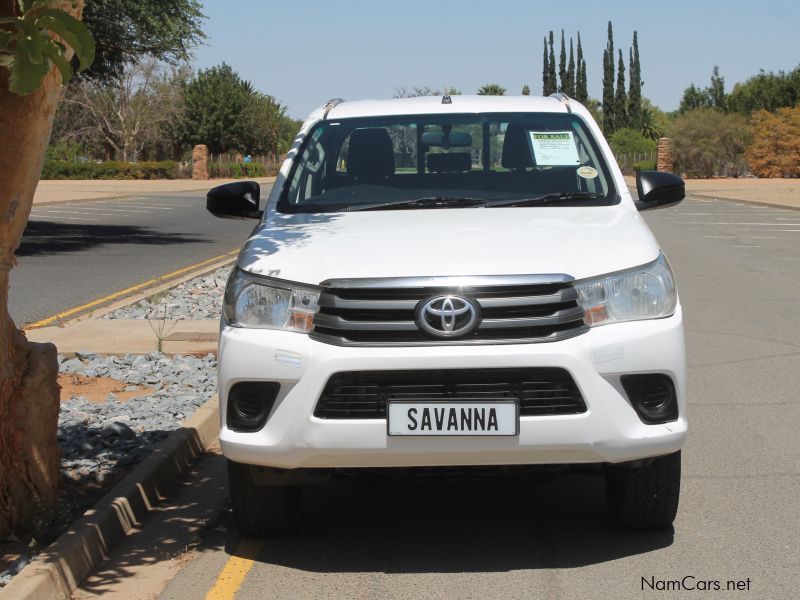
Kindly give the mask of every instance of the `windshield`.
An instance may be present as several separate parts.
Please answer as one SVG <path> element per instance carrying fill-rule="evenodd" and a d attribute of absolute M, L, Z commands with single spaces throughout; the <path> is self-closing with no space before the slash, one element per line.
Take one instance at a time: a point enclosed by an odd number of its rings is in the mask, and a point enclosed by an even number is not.
<path fill-rule="evenodd" d="M 554 202 L 535 203 L 537 198 L 558 199 L 559 205 L 594 206 L 615 204 L 618 200 L 608 168 L 590 132 L 581 119 L 573 114 L 534 113 L 507 113 L 503 114 L 439 115 L 365 118 L 325 121 L 316 124 L 305 138 L 278 204 L 279 212 L 336 212 L 365 209 L 376 210 L 397 208 L 448 208 L 486 206 L 515 206 L 514 200 L 531 200 L 535 202 L 516 205 L 545 206 Z"/>

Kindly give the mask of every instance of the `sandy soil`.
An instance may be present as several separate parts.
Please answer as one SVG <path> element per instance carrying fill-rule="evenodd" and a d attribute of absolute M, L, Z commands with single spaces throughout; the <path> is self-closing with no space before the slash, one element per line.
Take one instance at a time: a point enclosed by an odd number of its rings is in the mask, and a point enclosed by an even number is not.
<path fill-rule="evenodd" d="M 114 392 L 118 401 L 123 402 L 135 397 L 146 395 L 152 392 L 152 388 L 139 387 L 136 391 L 127 392 L 123 391 L 127 384 L 108 378 L 92 378 L 77 374 L 70 374 L 60 373 L 58 378 L 61 391 L 61 398 L 62 402 L 68 401 L 73 396 L 85 396 L 89 402 L 102 404 L 106 402 L 107 395 Z"/>

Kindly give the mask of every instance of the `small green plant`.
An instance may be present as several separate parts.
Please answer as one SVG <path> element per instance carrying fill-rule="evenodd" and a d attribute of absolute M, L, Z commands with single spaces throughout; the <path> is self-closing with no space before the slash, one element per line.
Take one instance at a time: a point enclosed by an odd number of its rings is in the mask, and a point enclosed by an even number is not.
<path fill-rule="evenodd" d="M 74 74 L 67 47 L 72 49 L 78 60 L 78 71 L 84 70 L 93 62 L 95 55 L 95 43 L 87 27 L 80 21 L 63 10 L 53 7 L 53 0 L 18 0 L 19 15 L 0 19 L 0 66 L 10 70 L 9 89 L 12 93 L 23 96 L 36 91 L 53 65 L 57 67 L 61 75 L 62 84 L 66 84 Z"/>
<path fill-rule="evenodd" d="M 167 319 L 167 305 L 164 303 L 162 316 L 158 319 L 155 320 L 147 319 L 148 324 L 156 337 L 156 352 L 163 352 L 163 345 L 165 337 L 170 333 L 175 324 L 168 324 Z"/>

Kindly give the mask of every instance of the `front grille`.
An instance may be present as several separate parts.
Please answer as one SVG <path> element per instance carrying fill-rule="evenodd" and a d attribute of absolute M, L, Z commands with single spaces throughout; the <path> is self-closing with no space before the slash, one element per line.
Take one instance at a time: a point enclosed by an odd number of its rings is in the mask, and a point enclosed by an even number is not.
<path fill-rule="evenodd" d="M 386 419 L 387 402 L 394 400 L 415 401 L 481 401 L 515 400 L 519 402 L 521 416 L 562 415 L 586 412 L 586 406 L 579 390 L 570 374 L 562 368 L 536 368 L 383 371 L 344 372 L 335 374 L 329 379 L 319 399 L 314 413 L 316 417 L 330 419 Z"/>
<path fill-rule="evenodd" d="M 476 285 L 464 285 L 464 280 L 454 279 L 450 285 L 447 278 L 433 278 L 435 286 L 426 281 L 396 279 L 366 283 L 362 280 L 324 282 L 311 337 L 319 341 L 344 346 L 381 346 L 402 345 L 409 346 L 455 344 L 496 344 L 550 342 L 569 338 L 589 331 L 583 319 L 584 313 L 577 303 L 577 292 L 567 276 L 534 276 L 527 278 L 498 278 L 495 284 L 492 277 L 482 277 Z M 428 299 L 451 294 L 470 300 L 479 311 L 478 327 L 472 331 L 458 337 L 442 338 L 423 330 L 418 323 L 418 310 Z"/>

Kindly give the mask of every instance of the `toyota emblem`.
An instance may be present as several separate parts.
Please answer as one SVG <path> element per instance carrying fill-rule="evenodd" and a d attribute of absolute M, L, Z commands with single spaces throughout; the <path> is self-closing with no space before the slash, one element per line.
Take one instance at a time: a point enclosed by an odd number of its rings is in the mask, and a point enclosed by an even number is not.
<path fill-rule="evenodd" d="M 477 307 L 472 301 L 459 296 L 448 295 L 434 297 L 423 302 L 419 307 L 417 321 L 419 326 L 425 331 L 437 337 L 453 337 L 465 335 L 474 331 L 479 322 L 479 313 Z"/>

